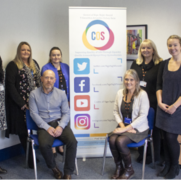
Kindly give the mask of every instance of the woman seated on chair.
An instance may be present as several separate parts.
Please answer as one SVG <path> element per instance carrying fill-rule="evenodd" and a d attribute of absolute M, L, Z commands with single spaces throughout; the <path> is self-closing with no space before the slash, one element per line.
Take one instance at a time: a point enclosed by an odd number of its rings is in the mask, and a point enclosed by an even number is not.
<path fill-rule="evenodd" d="M 148 121 L 147 117 L 149 109 L 149 102 L 147 94 L 144 90 L 141 89 L 139 83 L 140 83 L 139 78 L 135 70 L 131 69 L 126 71 L 124 78 L 124 88 L 119 90 L 117 93 L 114 105 L 114 109 L 113 113 L 118 124 L 118 127 L 114 130 L 112 135 L 110 136 L 109 143 L 110 147 L 116 166 L 116 170 L 113 176 L 112 175 L 112 179 L 129 179 L 134 176 L 134 171 L 132 167 L 130 151 L 127 145 L 134 142 L 138 143 L 140 141 L 147 137 L 149 130 Z M 124 168 L 122 162 L 124 162 Z"/>

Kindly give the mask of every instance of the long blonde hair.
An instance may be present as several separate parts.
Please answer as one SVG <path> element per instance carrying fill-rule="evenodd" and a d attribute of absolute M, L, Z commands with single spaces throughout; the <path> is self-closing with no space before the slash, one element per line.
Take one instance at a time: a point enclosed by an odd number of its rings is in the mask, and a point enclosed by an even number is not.
<path fill-rule="evenodd" d="M 144 58 L 141 53 L 141 49 L 142 47 L 145 43 L 150 45 L 153 49 L 153 61 L 155 65 L 160 63 L 160 62 L 164 60 L 158 55 L 158 52 L 155 44 L 152 40 L 148 39 L 145 39 L 141 44 L 138 51 L 138 58 L 136 59 L 136 63 L 139 65 L 143 63 Z"/>
<path fill-rule="evenodd" d="M 17 52 L 17 53 L 13 61 L 14 61 L 20 71 L 22 69 L 24 64 L 22 59 L 21 58 L 20 51 L 21 53 L 21 48 L 24 44 L 25 45 L 29 46 L 30 50 L 30 57 L 28 59 L 29 66 L 31 70 L 33 70 L 34 73 L 36 73 L 36 70 L 34 62 L 32 58 L 32 53 L 31 46 L 26 42 L 22 42 L 18 45 Z"/>
<path fill-rule="evenodd" d="M 137 73 L 134 69 L 130 69 L 128 70 L 127 70 L 124 76 L 123 89 L 123 94 L 124 96 L 128 93 L 126 88 L 125 85 L 125 77 L 128 75 L 132 76 L 133 78 L 136 82 L 135 92 L 134 92 L 133 96 L 137 96 L 141 90 L 140 85 L 140 81 Z"/>

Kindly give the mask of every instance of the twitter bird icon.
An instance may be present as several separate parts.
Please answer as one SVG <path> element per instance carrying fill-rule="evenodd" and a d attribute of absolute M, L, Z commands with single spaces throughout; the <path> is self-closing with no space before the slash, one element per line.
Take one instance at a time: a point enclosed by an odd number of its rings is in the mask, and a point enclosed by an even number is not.
<path fill-rule="evenodd" d="M 90 60 L 87 58 L 75 58 L 74 61 L 74 74 L 89 74 L 90 72 Z"/>
<path fill-rule="evenodd" d="M 78 71 L 82 71 L 86 69 L 87 64 L 88 63 L 84 62 L 81 64 L 77 63 L 78 69 L 79 67 Z"/>

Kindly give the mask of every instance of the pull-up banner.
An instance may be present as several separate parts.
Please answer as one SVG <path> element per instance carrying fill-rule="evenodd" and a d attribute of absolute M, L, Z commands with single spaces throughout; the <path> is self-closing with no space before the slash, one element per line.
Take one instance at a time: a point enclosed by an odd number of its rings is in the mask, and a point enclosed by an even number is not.
<path fill-rule="evenodd" d="M 116 94 L 119 89 L 122 88 L 124 74 L 126 70 L 126 8 L 115 8 L 93 7 L 69 7 L 69 48 L 70 82 L 70 91 L 71 127 L 78 142 L 77 157 L 95 157 L 102 156 L 104 147 L 105 137 L 107 133 L 115 129 L 117 125 L 113 115 L 113 107 Z M 110 153 L 108 150 L 108 156 Z"/>

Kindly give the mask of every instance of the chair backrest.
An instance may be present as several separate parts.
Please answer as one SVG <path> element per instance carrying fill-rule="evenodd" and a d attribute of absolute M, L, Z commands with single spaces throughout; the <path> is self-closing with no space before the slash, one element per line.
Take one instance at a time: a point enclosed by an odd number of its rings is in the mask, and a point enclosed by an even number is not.
<path fill-rule="evenodd" d="M 30 114 L 29 110 L 26 110 L 26 119 L 27 129 L 30 130 L 38 130 L 38 127 L 31 117 Z"/>
<path fill-rule="evenodd" d="M 150 107 L 147 118 L 148 118 L 148 123 L 150 131 L 151 130 L 153 130 L 154 125 L 154 121 L 155 113 L 154 109 Z"/>

